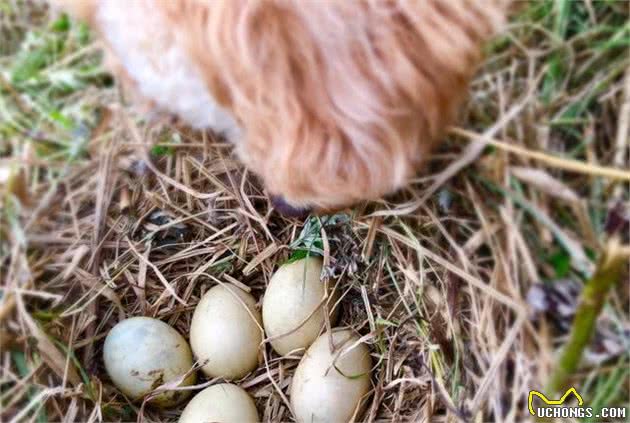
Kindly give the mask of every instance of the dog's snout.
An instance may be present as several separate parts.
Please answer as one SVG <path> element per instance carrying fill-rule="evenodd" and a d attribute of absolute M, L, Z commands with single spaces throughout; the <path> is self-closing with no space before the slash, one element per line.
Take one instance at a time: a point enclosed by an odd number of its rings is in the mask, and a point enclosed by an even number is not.
<path fill-rule="evenodd" d="M 288 217 L 305 218 L 311 212 L 311 208 L 305 207 L 295 207 L 287 203 L 282 196 L 276 195 L 271 195 L 270 199 L 273 206 L 275 210 L 276 210 L 281 214 Z"/>

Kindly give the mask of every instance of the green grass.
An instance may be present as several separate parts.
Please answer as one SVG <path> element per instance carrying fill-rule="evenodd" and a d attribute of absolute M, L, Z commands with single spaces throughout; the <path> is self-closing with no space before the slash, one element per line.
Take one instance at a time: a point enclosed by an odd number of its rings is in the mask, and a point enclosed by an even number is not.
<path fill-rule="evenodd" d="M 0 76 L 2 95 L 0 99 L 0 136 L 4 139 L 23 138 L 33 146 L 38 156 L 55 161 L 72 162 L 85 154 L 85 147 L 90 139 L 90 131 L 98 119 L 98 110 L 96 101 L 80 95 L 89 87 L 106 87 L 111 84 L 111 79 L 103 69 L 98 54 L 87 50 L 92 41 L 86 25 L 72 22 L 64 15 L 49 23 L 41 23 L 23 34 L 23 39 L 2 59 L 8 71 Z M 0 149 L 6 153 L 7 145 L 2 145 Z"/>

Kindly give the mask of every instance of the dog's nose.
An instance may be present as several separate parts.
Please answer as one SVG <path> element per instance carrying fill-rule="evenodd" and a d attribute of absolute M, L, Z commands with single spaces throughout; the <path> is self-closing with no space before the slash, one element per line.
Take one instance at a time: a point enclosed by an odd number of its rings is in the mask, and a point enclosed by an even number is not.
<path fill-rule="evenodd" d="M 303 218 L 307 217 L 312 209 L 307 207 L 295 207 L 287 203 L 282 196 L 276 195 L 271 195 L 270 197 L 273 207 L 281 214 L 288 217 Z"/>

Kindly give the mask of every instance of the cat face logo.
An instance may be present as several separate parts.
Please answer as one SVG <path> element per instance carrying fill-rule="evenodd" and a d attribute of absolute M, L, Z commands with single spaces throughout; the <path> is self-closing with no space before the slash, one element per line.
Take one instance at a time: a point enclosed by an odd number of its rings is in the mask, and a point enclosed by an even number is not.
<path fill-rule="evenodd" d="M 582 406 L 584 402 L 581 396 L 574 387 L 570 387 L 565 393 L 559 400 L 550 400 L 542 393 L 538 391 L 530 391 L 528 397 L 528 407 L 530 414 L 534 416 L 536 415 L 533 408 L 532 404 L 534 396 L 538 396 L 545 404 L 550 405 L 562 405 L 571 393 L 577 398 L 578 404 L 580 406 Z"/>

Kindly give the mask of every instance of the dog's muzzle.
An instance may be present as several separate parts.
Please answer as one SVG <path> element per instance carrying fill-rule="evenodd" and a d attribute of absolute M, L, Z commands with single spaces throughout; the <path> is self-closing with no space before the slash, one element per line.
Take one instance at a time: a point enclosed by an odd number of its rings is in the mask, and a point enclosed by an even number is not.
<path fill-rule="evenodd" d="M 284 216 L 288 217 L 292 217 L 302 219 L 308 216 L 312 210 L 311 208 L 305 207 L 298 208 L 291 205 L 286 202 L 282 196 L 276 195 L 271 195 L 270 197 L 272 205 L 276 211 Z"/>

